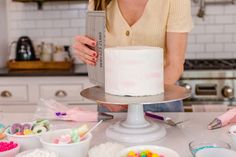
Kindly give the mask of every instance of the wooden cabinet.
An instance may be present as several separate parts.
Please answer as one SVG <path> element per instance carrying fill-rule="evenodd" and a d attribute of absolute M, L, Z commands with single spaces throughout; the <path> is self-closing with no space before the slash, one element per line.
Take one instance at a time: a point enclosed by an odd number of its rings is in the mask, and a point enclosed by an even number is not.
<path fill-rule="evenodd" d="M 16 85 L 10 84 L 12 85 L 5 84 L 1 84 L 0 87 L 0 102 L 12 102 L 10 103 L 19 102 L 27 102 L 28 100 L 28 88 L 27 84 L 14 84 Z"/>
<path fill-rule="evenodd" d="M 89 81 L 87 76 L 70 76 L 66 77 L 59 76 L 55 77 L 0 77 L 0 105 L 13 104 L 37 104 L 40 98 L 49 99 L 54 99 L 65 103 L 72 104 L 82 104 L 95 103 L 80 96 L 80 92 L 84 89 L 93 86 Z"/>

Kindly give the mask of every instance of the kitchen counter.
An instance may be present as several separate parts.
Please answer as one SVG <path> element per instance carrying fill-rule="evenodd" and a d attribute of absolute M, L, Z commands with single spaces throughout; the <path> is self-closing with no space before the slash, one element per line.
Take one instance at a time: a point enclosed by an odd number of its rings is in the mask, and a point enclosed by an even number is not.
<path fill-rule="evenodd" d="M 88 76 L 87 69 L 86 65 L 84 64 L 76 64 L 72 69 L 68 70 L 17 70 L 11 71 L 6 68 L 1 68 L 0 71 L 0 77 L 7 77 L 24 76 L 22 77 L 29 76 L 63 76 Z"/>
<path fill-rule="evenodd" d="M 220 129 L 209 131 L 211 130 L 207 130 L 207 125 L 211 120 L 221 113 L 159 113 L 172 118 L 176 121 L 187 120 L 182 124 L 178 127 L 174 127 L 166 126 L 167 132 L 167 136 L 162 139 L 158 141 L 151 143 L 146 144 L 153 144 L 161 146 L 169 147 L 169 148 L 173 149 L 179 153 L 181 157 L 192 157 L 190 152 L 188 148 L 188 143 L 194 139 L 198 139 L 202 137 L 206 139 L 209 138 L 213 138 L 221 140 L 230 143 L 230 139 L 228 135 L 227 136 L 227 131 L 230 126 L 225 127 Z M 108 121 L 103 122 L 93 133 L 93 137 L 91 147 L 96 145 L 110 140 L 106 137 L 105 133 L 105 129 L 110 125 L 120 120 L 125 118 L 125 113 L 117 113 L 113 115 L 115 115 L 115 119 Z M 23 122 L 32 120 L 33 114 L 27 113 L 2 113 L 2 116 L 0 116 L 0 121 L 4 123 L 5 125 L 10 124 L 14 122 Z M 70 122 L 64 122 L 54 121 L 50 123 L 52 124 L 52 129 L 56 129 L 72 127 L 78 125 L 78 123 Z M 88 123 L 91 125 L 94 123 Z"/>

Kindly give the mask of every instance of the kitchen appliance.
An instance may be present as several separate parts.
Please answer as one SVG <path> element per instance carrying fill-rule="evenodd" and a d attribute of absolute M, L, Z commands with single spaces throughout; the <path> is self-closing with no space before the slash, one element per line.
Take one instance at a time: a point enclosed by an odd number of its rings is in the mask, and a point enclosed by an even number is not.
<path fill-rule="evenodd" d="M 235 91 L 236 87 L 236 59 L 193 59 L 191 60 L 186 60 L 184 66 L 185 70 L 179 82 L 180 85 L 190 90 L 191 90 L 192 96 L 184 101 L 185 106 L 197 104 L 217 104 L 236 105 L 236 95 Z"/>
<path fill-rule="evenodd" d="M 16 49 L 16 56 L 15 60 L 18 61 L 23 61 L 36 60 L 35 51 L 33 45 L 33 44 L 30 38 L 26 36 L 23 36 L 19 38 L 17 42 Z"/>

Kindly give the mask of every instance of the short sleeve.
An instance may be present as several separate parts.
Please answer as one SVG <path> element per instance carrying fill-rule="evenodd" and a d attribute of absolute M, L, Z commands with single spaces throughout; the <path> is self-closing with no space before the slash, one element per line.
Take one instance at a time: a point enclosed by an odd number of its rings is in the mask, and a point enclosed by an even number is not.
<path fill-rule="evenodd" d="M 94 9 L 94 0 L 89 0 L 88 5 L 88 11 L 93 11 Z"/>
<path fill-rule="evenodd" d="M 191 13 L 191 1 L 189 0 L 170 0 L 170 7 L 167 24 L 167 32 L 189 32 L 192 30 L 193 26 L 192 18 Z"/>

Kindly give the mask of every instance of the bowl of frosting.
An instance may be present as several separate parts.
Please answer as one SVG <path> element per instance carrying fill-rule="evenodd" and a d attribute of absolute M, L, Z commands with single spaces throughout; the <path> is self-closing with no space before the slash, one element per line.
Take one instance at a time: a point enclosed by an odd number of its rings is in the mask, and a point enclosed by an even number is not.
<path fill-rule="evenodd" d="M 58 130 L 50 131 L 42 135 L 40 139 L 44 149 L 54 152 L 55 152 L 61 157 L 87 157 L 88 150 L 90 145 L 90 142 L 92 138 L 92 134 L 90 133 L 86 134 L 88 130 L 87 124 L 82 126 L 77 128 L 69 129 L 62 129 Z"/>
<path fill-rule="evenodd" d="M 8 140 L 16 142 L 21 146 L 20 151 L 22 151 L 39 148 L 42 147 L 42 146 L 39 139 L 41 135 L 49 131 L 49 121 L 47 120 L 38 120 L 33 122 L 17 123 L 13 123 L 10 127 L 6 129 L 5 133 L 7 137 Z"/>
<path fill-rule="evenodd" d="M 215 150 L 222 149 L 222 148 L 226 150 L 227 149 L 231 149 L 231 146 L 227 143 L 223 141 L 217 139 L 207 138 L 201 138 L 194 140 L 189 143 L 189 148 L 193 156 L 196 157 L 196 155 L 197 153 L 202 151 L 204 152 L 210 150 Z"/>
<path fill-rule="evenodd" d="M 16 155 L 15 157 L 59 157 L 57 153 L 53 152 L 43 149 L 33 149 L 35 150 L 30 150 L 24 151 Z"/>

